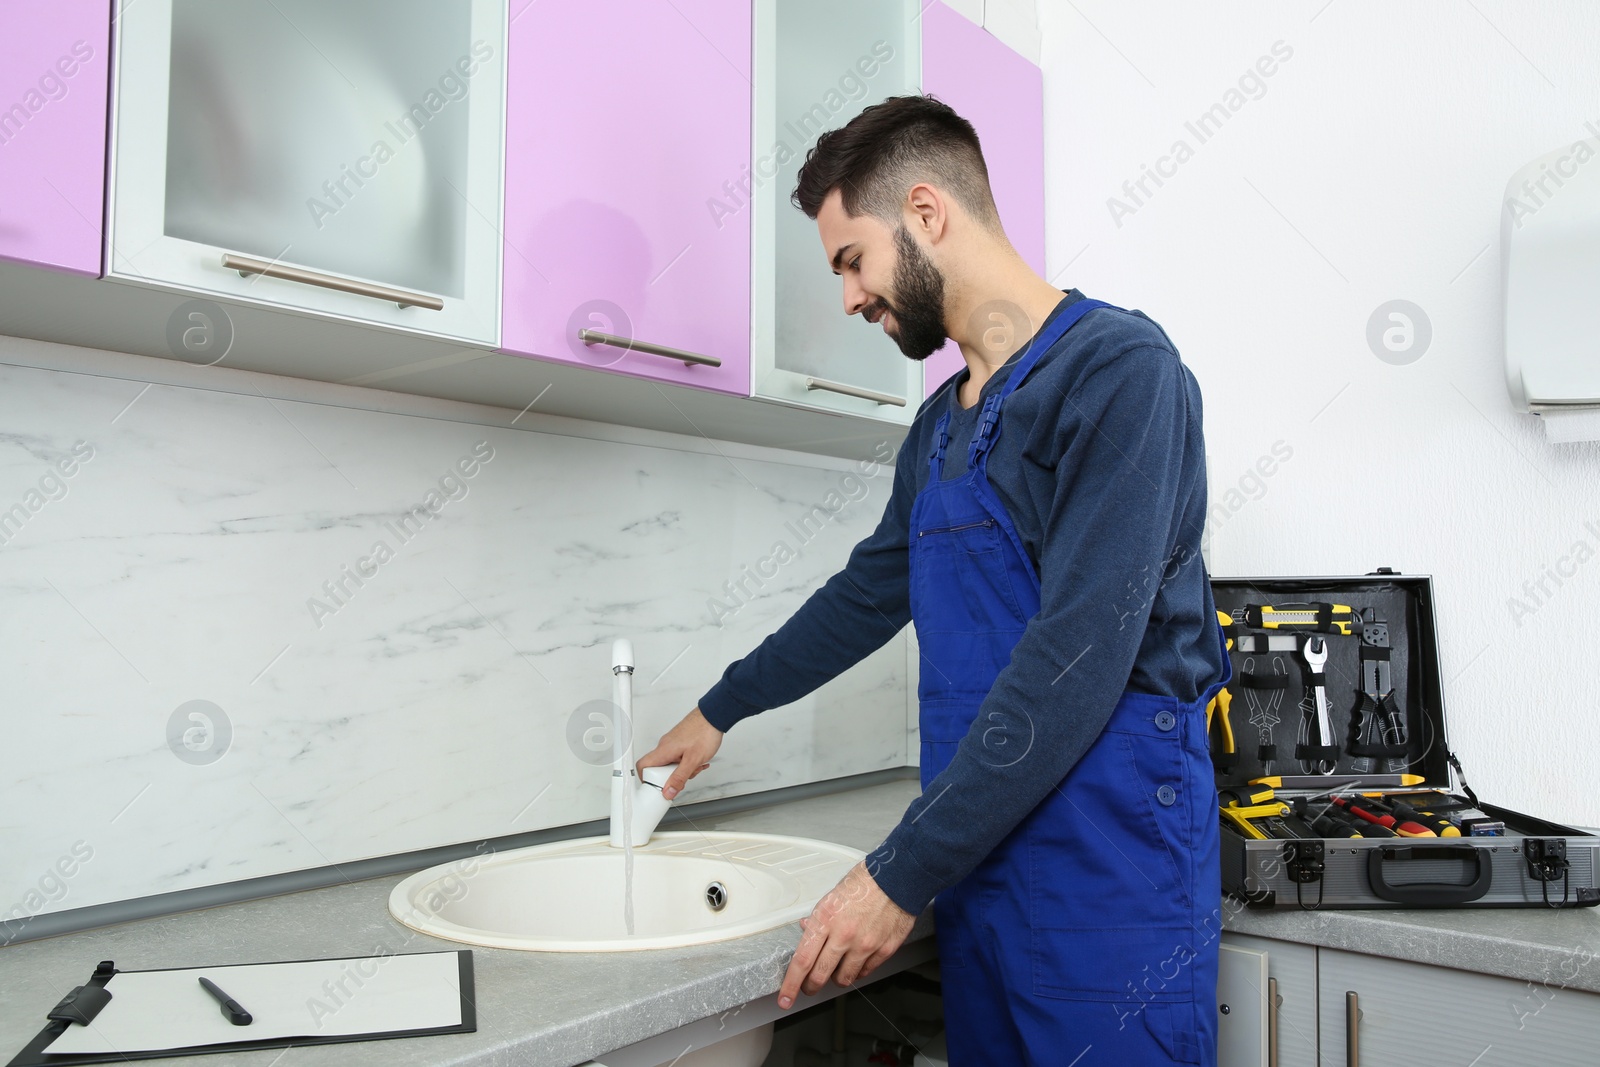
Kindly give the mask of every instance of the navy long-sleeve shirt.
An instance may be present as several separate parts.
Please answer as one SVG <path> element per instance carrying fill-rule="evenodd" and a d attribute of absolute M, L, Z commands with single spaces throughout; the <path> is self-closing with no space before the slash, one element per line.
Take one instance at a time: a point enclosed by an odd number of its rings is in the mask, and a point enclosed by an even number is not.
<path fill-rule="evenodd" d="M 999 437 L 988 460 L 988 479 L 1008 512 L 1041 579 L 1041 603 L 978 711 L 977 722 L 1031 723 L 1030 757 L 1000 766 L 982 753 L 982 725 L 963 740 L 949 766 L 932 781 L 866 863 L 888 898 L 913 915 L 976 866 L 1064 777 L 1097 739 L 1125 688 L 1195 701 L 1223 672 L 1213 597 L 1199 549 L 1207 505 L 1200 391 L 1163 329 L 1140 311 L 1093 309 L 1047 351 L 1002 407 Z M 818 589 L 784 625 L 728 670 L 698 704 L 707 720 L 724 732 L 743 718 L 802 698 L 883 645 L 911 620 L 907 544 L 912 502 L 926 483 L 935 422 L 944 411 L 951 412 L 944 478 L 962 476 L 982 400 L 1003 387 L 1021 355 L 1020 350 L 984 383 L 978 404 L 962 409 L 957 392 L 971 375 L 964 367 L 920 406 L 898 456 L 892 492 L 877 529 L 853 549 L 845 567 Z M 1051 318 L 1084 295 L 1071 289 Z"/>

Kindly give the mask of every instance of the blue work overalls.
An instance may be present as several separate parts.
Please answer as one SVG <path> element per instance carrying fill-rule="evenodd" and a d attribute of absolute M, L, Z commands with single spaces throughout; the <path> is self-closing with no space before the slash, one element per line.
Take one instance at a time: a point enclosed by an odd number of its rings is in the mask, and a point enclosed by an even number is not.
<path fill-rule="evenodd" d="M 1061 782 L 967 877 L 938 894 L 934 903 L 951 1067 L 997 1064 L 1043 1067 L 1140 1067 L 1171 1062 L 1212 1066 L 1216 1057 L 1216 981 L 1221 918 L 1218 817 L 1203 709 L 1231 676 L 1231 668 L 1196 701 L 1126 690 L 1098 739 Z M 1012 521 L 986 478 L 986 460 L 1001 427 L 1004 399 L 1024 380 L 1042 354 L 1100 301 L 1082 300 L 1062 310 L 1031 343 L 1000 390 L 986 399 L 970 446 L 968 472 L 943 481 L 949 411 L 937 423 L 927 485 L 914 501 L 909 540 L 911 610 L 924 663 L 920 673 L 921 781 L 924 789 L 949 762 L 1030 619 L 1039 612 L 1041 584 Z M 1041 694 L 1037 715 L 1073 715 L 1077 708 L 1047 705 L 1051 694 Z"/>

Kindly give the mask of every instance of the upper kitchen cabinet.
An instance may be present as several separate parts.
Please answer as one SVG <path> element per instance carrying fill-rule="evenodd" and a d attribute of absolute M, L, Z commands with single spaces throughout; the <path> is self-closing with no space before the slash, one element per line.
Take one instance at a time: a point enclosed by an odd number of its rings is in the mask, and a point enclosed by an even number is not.
<path fill-rule="evenodd" d="M 748 179 L 753 221 L 753 394 L 759 399 L 908 425 L 922 397 L 922 365 L 905 357 L 881 329 L 845 313 L 841 279 L 832 272 L 814 222 L 790 203 L 800 167 L 821 133 L 842 126 L 867 107 L 888 97 L 916 92 L 921 71 L 921 31 L 917 0 L 755 0 L 755 146 Z"/>
<path fill-rule="evenodd" d="M 500 235 L 506 0 L 272 0 L 118 0 L 107 276 L 128 282 L 203 294 L 493 347 L 499 342 Z"/>
<path fill-rule="evenodd" d="M 503 351 L 748 397 L 750 388 L 750 305 L 751 12 L 749 0 L 511 0 L 507 125 Z"/>
<path fill-rule="evenodd" d="M 0 6 L 0 258 L 92 276 L 100 274 L 106 143 L 106 107 L 109 82 L 111 6 L 106 0 L 51 0 L 47 3 L 12 2 Z"/>
<path fill-rule="evenodd" d="M 971 21 L 940 2 L 932 2 L 922 16 L 922 90 L 943 100 L 974 125 L 980 140 L 1002 225 L 1021 257 L 1041 276 L 1045 275 L 1042 82 L 1041 69 Z M 927 395 L 965 366 L 958 346 L 949 342 L 925 361 Z M 991 328 L 1014 331 L 1016 325 L 997 315 Z"/>

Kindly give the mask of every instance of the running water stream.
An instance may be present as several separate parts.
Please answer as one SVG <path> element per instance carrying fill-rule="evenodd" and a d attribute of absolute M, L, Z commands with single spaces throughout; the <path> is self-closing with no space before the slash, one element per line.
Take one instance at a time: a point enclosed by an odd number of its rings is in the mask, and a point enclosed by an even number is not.
<path fill-rule="evenodd" d="M 636 781 L 631 728 L 631 682 L 632 664 L 614 671 L 614 712 L 617 719 L 613 724 L 614 777 L 621 776 L 622 802 L 622 836 L 624 852 L 624 920 L 626 933 L 631 937 L 635 932 L 632 885 L 633 877 L 632 809 Z"/>

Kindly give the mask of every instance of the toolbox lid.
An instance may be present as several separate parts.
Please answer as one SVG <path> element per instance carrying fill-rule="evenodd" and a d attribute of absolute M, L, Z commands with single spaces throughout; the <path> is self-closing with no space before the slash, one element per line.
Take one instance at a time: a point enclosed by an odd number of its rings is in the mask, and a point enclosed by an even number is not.
<path fill-rule="evenodd" d="M 1211 745 L 1219 787 L 1237 786 L 1265 776 L 1300 779 L 1279 787 L 1286 793 L 1317 793 L 1321 778 L 1350 789 L 1349 776 L 1371 777 L 1374 789 L 1397 785 L 1392 775 L 1417 775 L 1422 780 L 1407 785 L 1451 791 L 1451 754 L 1448 747 L 1432 578 L 1383 569 L 1366 575 L 1306 577 L 1212 577 L 1212 586 L 1218 612 L 1227 615 L 1234 677 L 1209 714 Z M 1225 752 L 1227 731 L 1219 720 L 1225 707 L 1234 752 Z M 1318 713 L 1315 682 L 1321 681 L 1326 715 Z"/>

